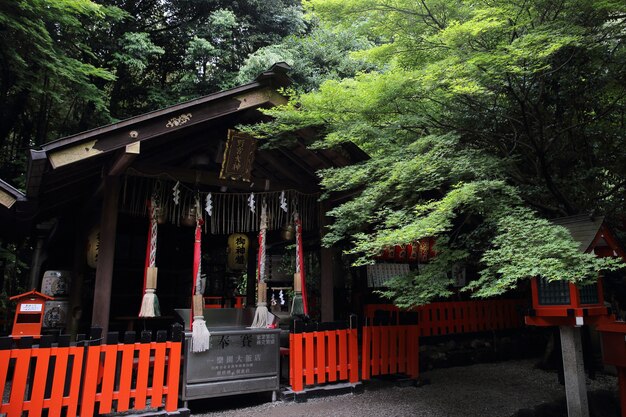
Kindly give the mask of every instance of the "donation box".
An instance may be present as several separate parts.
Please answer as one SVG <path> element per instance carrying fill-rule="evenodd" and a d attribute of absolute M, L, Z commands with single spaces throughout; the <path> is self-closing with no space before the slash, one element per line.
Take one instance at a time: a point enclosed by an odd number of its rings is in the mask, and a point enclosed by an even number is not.
<path fill-rule="evenodd" d="M 40 336 L 44 314 L 44 309 L 46 301 L 53 300 L 53 297 L 48 296 L 33 290 L 32 291 L 11 297 L 11 301 L 17 301 L 16 312 L 11 336 L 18 338 L 24 336 Z"/>

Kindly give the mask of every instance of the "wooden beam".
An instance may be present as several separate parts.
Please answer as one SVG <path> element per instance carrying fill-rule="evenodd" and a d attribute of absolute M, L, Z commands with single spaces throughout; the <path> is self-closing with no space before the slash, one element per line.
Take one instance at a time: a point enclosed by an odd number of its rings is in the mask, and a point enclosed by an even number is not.
<path fill-rule="evenodd" d="M 119 177 L 113 176 L 106 176 L 104 183 L 104 195 L 101 214 L 99 247 L 95 281 L 94 297 L 92 319 L 92 327 L 102 327 L 104 336 L 108 331 L 114 259 L 116 234 L 118 213 L 118 206 L 120 183 Z"/>
<path fill-rule="evenodd" d="M 266 186 L 268 180 L 270 183 L 270 189 L 277 190 L 285 189 L 290 187 L 269 179 L 253 177 L 250 183 L 241 181 L 224 180 L 220 179 L 218 172 L 188 169 L 176 167 L 160 166 L 158 167 L 146 165 L 138 165 L 129 170 L 128 175 L 153 178 L 161 175 L 169 179 L 172 179 L 191 184 L 197 184 L 220 187 L 227 187 L 233 189 L 239 189 L 248 191 L 266 191 Z"/>
<path fill-rule="evenodd" d="M 2 190 L 0 190 L 0 204 L 8 209 L 9 209 L 16 203 L 17 199 L 8 193 Z"/>
<path fill-rule="evenodd" d="M 295 165 L 305 172 L 308 176 L 317 180 L 318 178 L 316 174 L 316 170 L 309 165 L 305 163 L 302 159 L 293 154 L 291 151 L 284 148 L 278 148 L 279 152 L 286 158 L 288 159 Z"/>
<path fill-rule="evenodd" d="M 276 171 L 289 180 L 295 184 L 302 184 L 302 178 L 297 175 L 297 173 L 291 171 L 284 167 L 284 162 L 280 161 L 276 158 L 269 152 L 266 151 L 259 155 L 263 159 L 267 160 L 271 165 L 271 169 Z"/>
<path fill-rule="evenodd" d="M 52 143 L 44 147 L 48 152 L 48 157 L 54 169 L 102 154 L 120 149 L 134 142 L 148 140 L 195 126 L 227 115 L 268 104 L 280 103 L 283 98 L 271 88 L 266 87 L 244 90 L 240 93 L 224 94 L 197 100 L 168 108 L 160 111 L 150 113 L 107 127 Z"/>
<path fill-rule="evenodd" d="M 124 151 L 120 153 L 112 164 L 109 170 L 109 175 L 114 176 L 120 175 L 122 173 L 127 169 L 140 153 L 140 142 L 138 141 L 130 144 L 125 147 Z"/>

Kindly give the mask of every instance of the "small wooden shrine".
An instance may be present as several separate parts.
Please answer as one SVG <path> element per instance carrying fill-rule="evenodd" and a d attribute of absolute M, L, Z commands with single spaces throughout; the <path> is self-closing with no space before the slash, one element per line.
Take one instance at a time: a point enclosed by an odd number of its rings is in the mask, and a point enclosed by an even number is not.
<path fill-rule="evenodd" d="M 605 303 L 603 280 L 598 278 L 597 282 L 582 286 L 563 281 L 548 281 L 540 277 L 536 277 L 531 280 L 532 300 L 532 308 L 526 318 L 526 324 L 538 326 L 580 326 L 607 320 L 610 314 L 610 310 Z M 598 217 L 594 218 L 584 215 L 556 219 L 554 223 L 567 228 L 574 240 L 578 242 L 580 251 L 586 253 L 592 253 L 599 257 L 619 257 L 626 260 L 626 254 L 611 231 L 604 222 L 604 217 Z"/>

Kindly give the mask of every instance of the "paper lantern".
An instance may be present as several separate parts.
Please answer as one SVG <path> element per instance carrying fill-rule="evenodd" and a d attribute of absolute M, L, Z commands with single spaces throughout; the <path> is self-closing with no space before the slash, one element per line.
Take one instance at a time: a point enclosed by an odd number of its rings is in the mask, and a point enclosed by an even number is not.
<path fill-rule="evenodd" d="M 228 236 L 228 249 L 227 266 L 232 270 L 243 270 L 247 268 L 249 242 L 249 238 L 245 234 L 235 233 Z"/>
<path fill-rule="evenodd" d="M 95 269 L 97 266 L 99 248 L 100 230 L 99 226 L 92 229 L 88 235 L 86 253 L 86 260 L 89 267 Z"/>

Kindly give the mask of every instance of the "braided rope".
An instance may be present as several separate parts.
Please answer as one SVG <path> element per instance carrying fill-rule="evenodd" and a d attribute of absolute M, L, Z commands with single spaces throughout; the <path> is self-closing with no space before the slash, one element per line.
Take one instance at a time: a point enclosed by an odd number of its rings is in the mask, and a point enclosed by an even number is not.
<path fill-rule="evenodd" d="M 302 243 L 301 229 L 301 225 L 298 213 L 294 212 L 293 216 L 295 225 L 296 233 L 296 273 L 301 272 L 301 267 L 300 250 Z"/>
<path fill-rule="evenodd" d="M 156 263 L 157 239 L 157 234 L 158 224 L 157 220 L 158 214 L 158 209 L 156 199 L 153 197 L 151 200 L 151 217 L 150 219 L 151 223 L 150 244 L 149 267 L 154 267 Z"/>
<path fill-rule="evenodd" d="M 266 250 L 265 245 L 267 226 L 267 207 L 265 202 L 262 207 L 261 216 L 261 220 L 259 238 L 259 282 L 265 282 L 266 280 L 265 274 L 266 258 Z"/>

